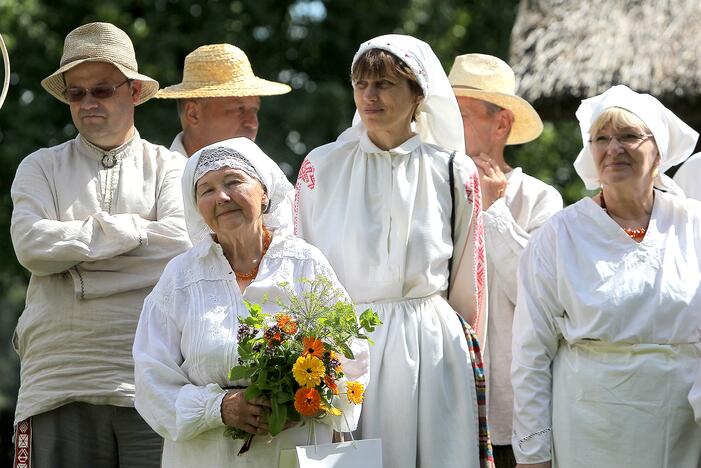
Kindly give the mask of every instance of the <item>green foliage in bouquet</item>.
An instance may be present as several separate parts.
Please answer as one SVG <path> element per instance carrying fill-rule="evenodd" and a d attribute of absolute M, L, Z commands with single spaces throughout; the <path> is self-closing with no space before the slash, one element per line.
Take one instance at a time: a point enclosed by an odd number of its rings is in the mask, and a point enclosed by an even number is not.
<path fill-rule="evenodd" d="M 239 362 L 229 373 L 229 381 L 247 380 L 249 383 L 244 395 L 247 401 L 262 395 L 270 401 L 271 409 L 266 421 L 271 435 L 275 436 L 283 430 L 288 421 L 299 421 L 302 417 L 321 418 L 328 414 L 337 416 L 343 414 L 337 406 L 338 398 L 347 398 L 350 403 L 357 404 L 362 402 L 364 389 L 362 383 L 346 381 L 338 354 L 354 360 L 350 342 L 358 339 L 370 341 L 367 335 L 381 323 L 376 313 L 369 308 L 357 317 L 353 304 L 345 299 L 342 291 L 334 287 L 326 277 L 319 276 L 314 279 L 301 279 L 303 293 L 298 295 L 289 283 L 280 283 L 287 299 L 275 298 L 280 311 L 274 314 L 264 313 L 259 304 L 246 303 L 250 315 L 239 318 L 238 339 Z M 251 434 L 239 429 L 228 428 L 226 434 L 235 439 L 250 439 Z"/>

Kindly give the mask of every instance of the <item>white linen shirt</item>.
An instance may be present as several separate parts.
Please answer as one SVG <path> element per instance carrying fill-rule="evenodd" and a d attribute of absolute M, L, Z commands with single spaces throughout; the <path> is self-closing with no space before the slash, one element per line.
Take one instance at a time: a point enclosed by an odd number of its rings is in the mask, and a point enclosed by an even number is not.
<path fill-rule="evenodd" d="M 697 154 L 690 156 L 677 171 L 674 176 L 673 179 L 682 189 L 687 197 L 692 198 L 697 200 L 701 200 L 701 153 L 697 153 Z"/>
<path fill-rule="evenodd" d="M 485 354 L 488 396 L 488 417 L 491 440 L 494 445 L 511 445 L 513 410 L 513 392 L 511 386 L 510 369 L 511 365 L 512 325 L 516 300 L 518 262 L 532 234 L 563 206 L 562 197 L 554 187 L 524 173 L 521 168 L 515 168 L 506 174 L 508 183 L 504 196 L 496 201 L 483 213 L 488 274 L 488 332 Z"/>
<path fill-rule="evenodd" d="M 136 408 L 153 429 L 165 439 L 163 466 L 195 467 L 210 466 L 277 467 L 278 450 L 307 444 L 309 432 L 308 426 L 287 429 L 270 441 L 262 436 L 255 437 L 250 451 L 240 457 L 235 456 L 243 441 L 225 437 L 220 408 L 227 387 L 247 384 L 241 381 L 228 381 L 228 372 L 238 361 L 237 344 L 238 316 L 249 315 L 244 301 L 261 304 L 264 312 L 273 313 L 280 309 L 273 300 L 286 299 L 279 283 L 288 282 L 298 294 L 302 292 L 301 278 L 313 279 L 319 275 L 325 275 L 337 289 L 343 289 L 320 251 L 300 239 L 275 233 L 268 251 L 262 259 L 257 276 L 242 295 L 232 270 L 219 245 L 207 237 L 169 263 L 160 281 L 145 301 L 133 348 L 136 386 Z M 367 385 L 368 365 L 368 347 L 366 342 L 355 341 L 352 346 L 355 361 L 341 360 L 348 380 L 357 380 Z M 324 420 L 330 426 L 318 425 L 319 443 L 330 442 L 331 427 L 342 429 L 343 416 L 331 417 L 327 416 Z M 353 430 L 360 414 L 360 406 L 343 405 L 348 422 Z"/>
<path fill-rule="evenodd" d="M 183 132 L 181 132 L 176 135 L 169 149 L 171 151 L 179 153 L 188 159 L 189 156 L 184 146 L 183 137 Z"/>
<path fill-rule="evenodd" d="M 150 144 L 136 134 L 130 141 L 111 151 L 101 150 L 80 136 L 58 146 L 38 150 L 24 159 L 18 167 L 11 191 L 14 206 L 11 225 L 11 235 L 18 261 L 31 272 L 25 307 L 16 327 L 13 343 L 21 362 L 20 385 L 14 423 L 73 401 L 133 407 L 134 388 L 131 349 L 135 330 L 144 299 L 160 276 L 167 262 L 190 245 L 184 224 L 180 182 L 185 159 L 161 146 Z M 100 162 L 111 157 L 117 163 L 111 168 L 105 168 Z"/>
<path fill-rule="evenodd" d="M 656 191 L 648 231 L 641 243 L 636 243 L 590 198 L 585 198 L 557 213 L 534 235 L 522 257 L 519 268 L 518 296 L 513 329 L 512 381 L 514 392 L 514 431 L 512 444 L 518 463 L 536 463 L 551 459 L 551 437 L 552 363 L 562 339 L 570 345 L 591 339 L 609 343 L 645 344 L 698 344 L 701 338 L 699 310 L 701 306 L 701 206 L 699 202 Z"/>

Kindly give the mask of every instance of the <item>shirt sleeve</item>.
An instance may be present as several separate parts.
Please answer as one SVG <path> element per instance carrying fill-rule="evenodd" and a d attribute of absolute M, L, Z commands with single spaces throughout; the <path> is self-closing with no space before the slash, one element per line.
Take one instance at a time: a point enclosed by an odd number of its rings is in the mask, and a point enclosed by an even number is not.
<path fill-rule="evenodd" d="M 563 314 L 563 308 L 558 299 L 556 291 L 557 274 L 553 260 L 555 253 L 552 229 L 546 226 L 534 236 L 521 258 L 518 274 L 518 292 L 513 329 L 512 387 L 514 392 L 513 449 L 518 463 L 540 463 L 551 459 L 552 431 L 551 403 L 552 399 L 552 376 L 551 365 L 557 351 L 561 334 L 553 317 Z"/>
<path fill-rule="evenodd" d="M 490 262 L 490 267 L 494 267 L 490 272 L 505 292 L 510 301 L 516 304 L 517 276 L 518 262 L 532 234 L 546 222 L 553 214 L 562 209 L 562 199 L 558 192 L 553 189 L 543 192 L 539 199 L 534 205 L 529 217 L 527 225 L 521 226 L 514 218 L 503 197 L 493 203 L 483 214 L 487 247 L 486 252 Z M 520 196 L 528 196 L 531 194 L 523 194 Z"/>
<path fill-rule="evenodd" d="M 180 158 L 172 160 L 165 174 L 156 202 L 157 219 L 150 220 L 134 215 L 135 223 L 143 237 L 142 243 L 128 252 L 108 258 L 78 264 L 69 270 L 73 277 L 76 295 L 84 299 L 92 299 L 144 288 L 155 285 L 168 261 L 188 248 L 190 244 L 184 220 L 180 180 L 183 168 Z"/>
<path fill-rule="evenodd" d="M 111 215 L 105 212 L 98 212 L 84 220 L 59 221 L 52 192 L 52 185 L 36 158 L 29 156 L 19 165 L 11 190 L 11 197 L 14 205 L 11 222 L 11 237 L 18 261 L 33 274 L 43 276 L 64 272 L 79 263 L 102 260 L 131 251 L 148 242 L 147 235 L 138 216 L 131 214 L 121 214 Z"/>
<path fill-rule="evenodd" d="M 216 384 L 201 386 L 191 383 L 181 367 L 183 359 L 180 349 L 182 331 L 171 314 L 175 311 L 187 309 L 187 298 L 183 296 L 174 301 L 175 292 L 157 286 L 145 301 L 137 329 L 133 349 L 136 394 L 135 399 L 135 406 L 143 418 L 158 434 L 167 439 L 175 441 L 191 439 L 206 431 L 225 426 L 221 417 L 221 402 L 227 392 Z"/>
<path fill-rule="evenodd" d="M 473 162 L 463 153 L 456 153 L 454 161 L 454 179 L 453 194 L 455 201 L 454 225 L 455 229 L 451 278 L 449 289 L 449 303 L 475 330 L 481 342 L 485 341 L 487 319 L 487 293 L 486 286 L 487 272 L 485 250 L 483 215 L 481 208 L 481 197 L 478 172 Z"/>

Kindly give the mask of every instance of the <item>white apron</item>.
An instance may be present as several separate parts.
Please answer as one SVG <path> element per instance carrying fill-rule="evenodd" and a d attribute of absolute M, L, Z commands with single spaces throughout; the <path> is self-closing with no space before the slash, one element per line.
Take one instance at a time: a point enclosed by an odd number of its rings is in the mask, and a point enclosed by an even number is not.
<path fill-rule="evenodd" d="M 388 468 L 461 468 L 479 467 L 478 412 L 473 371 L 464 332 L 458 316 L 442 297 L 437 294 L 426 298 L 408 299 L 400 301 L 359 304 L 356 309 L 372 308 L 384 323 L 370 336 L 374 343 L 370 348 L 370 377 L 360 421 L 362 438 L 382 438 L 384 466 Z"/>
<path fill-rule="evenodd" d="M 604 467 L 619 468 L 696 468 L 700 466 L 701 440 L 701 427 L 695 423 L 693 411 L 688 401 L 688 395 L 698 371 L 701 352 L 696 344 L 663 345 L 659 344 L 614 344 L 598 341 L 580 342 L 571 346 L 562 340 L 553 363 L 553 468 Z"/>

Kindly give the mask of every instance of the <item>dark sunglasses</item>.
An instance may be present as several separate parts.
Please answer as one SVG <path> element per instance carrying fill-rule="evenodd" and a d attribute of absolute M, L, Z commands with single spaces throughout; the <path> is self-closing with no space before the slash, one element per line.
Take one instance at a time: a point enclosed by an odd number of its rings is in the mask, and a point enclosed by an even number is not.
<path fill-rule="evenodd" d="M 63 93 L 65 98 L 70 102 L 80 102 L 88 93 L 93 97 L 100 100 L 112 97 L 116 91 L 116 89 L 131 81 L 131 79 L 127 79 L 118 85 L 100 85 L 90 88 L 70 87 L 65 89 Z"/>

